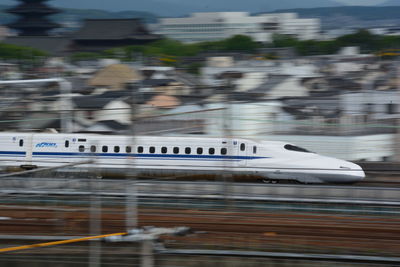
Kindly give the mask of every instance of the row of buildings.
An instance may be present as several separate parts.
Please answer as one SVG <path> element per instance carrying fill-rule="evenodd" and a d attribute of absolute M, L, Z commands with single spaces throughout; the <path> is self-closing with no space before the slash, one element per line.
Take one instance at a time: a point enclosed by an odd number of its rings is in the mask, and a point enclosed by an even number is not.
<path fill-rule="evenodd" d="M 70 23 L 57 24 L 52 21 L 49 16 L 62 12 L 60 10 L 45 4 L 46 0 L 18 0 L 22 3 L 9 9 L 8 12 L 18 16 L 17 20 L 8 25 L 0 26 L 0 40 L 17 34 L 31 39 L 17 40 L 7 38 L 5 42 L 29 46 L 35 43 L 47 43 L 42 48 L 62 47 L 54 50 L 60 50 L 70 52 L 98 51 L 110 47 L 145 43 L 160 38 L 166 37 L 186 43 L 221 40 L 236 35 L 246 35 L 261 43 L 271 42 L 274 34 L 285 35 L 295 37 L 301 40 L 323 40 L 336 38 L 342 35 L 353 33 L 359 29 L 357 27 L 343 28 L 338 27 L 322 32 L 321 21 L 317 18 L 299 18 L 296 13 L 269 13 L 252 15 L 246 12 L 225 12 L 193 13 L 189 16 L 176 18 L 160 18 L 158 23 L 146 26 L 136 19 L 106 19 L 88 20 L 84 22 L 76 21 L 71 29 L 67 29 Z M 396 26 L 383 28 L 371 28 L 372 33 L 385 35 L 399 35 L 399 30 Z M 49 40 L 42 37 L 50 35 L 54 37 Z M 101 43 L 97 47 L 93 43 Z M 63 36 L 59 35 L 64 32 Z M 41 38 L 35 39 L 31 37 Z"/>
<path fill-rule="evenodd" d="M 5 87 L 1 89 L 0 116 L 3 129 L 43 131 L 48 128 L 61 128 L 60 117 L 69 117 L 69 130 L 76 132 L 92 132 L 110 134 L 130 134 L 132 119 L 131 106 L 135 104 L 137 117 L 135 128 L 139 134 L 152 135 L 180 135 L 235 136 L 255 139 L 278 140 L 298 144 L 318 153 L 350 160 L 392 160 L 398 155 L 398 121 L 400 117 L 400 95 L 398 89 L 397 62 L 381 61 L 373 55 L 347 54 L 341 55 L 313 57 L 288 60 L 265 61 L 254 59 L 237 60 L 227 57 L 210 57 L 198 76 L 194 76 L 172 67 L 149 66 L 132 64 L 99 64 L 84 72 L 77 66 L 65 66 L 60 72 L 69 72 L 71 76 L 67 79 L 72 85 L 72 92 L 66 95 L 55 84 L 43 84 L 34 86 Z M 69 110 L 69 115 L 65 114 L 63 110 Z"/>
<path fill-rule="evenodd" d="M 298 18 L 296 13 L 276 13 L 252 15 L 246 12 L 211 12 L 209 13 L 193 13 L 190 17 L 176 18 L 161 18 L 159 24 L 155 26 L 158 34 L 187 43 L 196 42 L 221 40 L 236 35 L 246 35 L 251 37 L 256 41 L 264 43 L 271 42 L 274 34 L 282 34 L 292 36 L 302 40 L 319 39 L 321 35 L 321 27 L 319 19 L 308 19 Z"/>
<path fill-rule="evenodd" d="M 33 47 L 48 51 L 60 50 L 64 52 L 76 52 L 99 51 L 113 47 L 140 44 L 144 44 L 165 37 L 178 40 L 186 43 L 221 40 L 236 35 L 248 35 L 256 41 L 264 43 L 271 42 L 274 34 L 282 34 L 296 37 L 304 40 L 320 38 L 320 24 L 319 19 L 301 19 L 294 13 L 284 13 L 251 15 L 246 12 L 229 12 L 195 13 L 188 17 L 178 18 L 161 18 L 158 24 L 149 26 L 155 34 L 151 32 L 137 19 L 104 19 L 87 20 L 77 31 L 61 36 L 55 34 L 61 26 L 51 20 L 50 16 L 62 11 L 45 4 L 46 0 L 20 0 L 20 4 L 8 10 L 8 12 L 18 16 L 17 20 L 6 26 L 15 31 L 13 32 L 19 36 L 8 38 L 3 42 L 14 44 Z"/>
<path fill-rule="evenodd" d="M 241 53 L 210 55 L 202 55 L 200 73 L 196 76 L 187 73 L 181 69 L 136 62 L 122 64 L 113 60 L 73 63 L 52 59 L 38 69 L 47 76 L 64 77 L 71 86 L 71 92 L 61 91 L 57 84 L 47 83 L 32 85 L 8 85 L 0 88 L 0 121 L 3 130 L 32 131 L 43 131 L 50 129 L 109 134 L 129 134 L 133 122 L 138 134 L 149 135 L 185 135 L 230 136 L 291 142 L 322 154 L 350 160 L 392 160 L 400 155 L 398 136 L 398 122 L 400 118 L 398 64 L 391 61 L 383 61 L 372 55 L 360 55 L 354 47 L 336 55 L 274 60 L 265 60 Z M 94 52 L 114 47 L 135 44 L 144 44 L 159 39 L 161 34 L 184 42 L 213 41 L 239 34 L 249 35 L 259 42 L 269 42 L 273 34 L 284 34 L 306 39 L 318 38 L 320 21 L 311 19 L 299 19 L 292 13 L 251 15 L 241 12 L 209 13 L 196 13 L 187 18 L 162 19 L 154 29 L 157 34 L 150 33 L 140 21 L 132 19 L 114 20 L 88 20 L 76 33 L 66 36 L 47 36 L 54 25 L 45 18 L 55 10 L 39 8 L 46 0 L 21 0 L 22 4 L 11 11 L 22 16 L 14 25 L 22 35 L 8 38 L 4 42 L 43 49 L 54 55 L 62 55 L 79 51 Z M 11 79 L 23 79 L 27 74 L 20 72 L 18 64 L 0 63 L 0 77 Z"/>

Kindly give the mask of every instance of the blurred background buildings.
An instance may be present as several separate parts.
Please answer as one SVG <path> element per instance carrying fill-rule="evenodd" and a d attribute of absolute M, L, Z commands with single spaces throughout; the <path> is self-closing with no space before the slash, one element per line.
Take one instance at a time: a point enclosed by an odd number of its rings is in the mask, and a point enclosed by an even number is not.
<path fill-rule="evenodd" d="M 186 43 L 194 42 L 215 41 L 225 39 L 237 35 L 245 35 L 249 36 L 255 41 L 264 43 L 271 42 L 274 34 L 282 34 L 289 35 L 302 40 L 317 39 L 320 37 L 320 24 L 319 19 L 301 19 L 297 17 L 297 14 L 293 13 L 262 14 L 253 16 L 245 12 L 219 12 L 217 13 L 193 13 L 190 17 L 184 18 L 166 18 L 160 19 L 157 32 L 159 34 Z"/>
<path fill-rule="evenodd" d="M 138 128 L 141 134 L 189 134 L 219 136 L 225 134 L 223 125 L 228 123 L 233 136 L 293 142 L 319 153 L 350 160 L 389 161 L 397 157 L 397 124 L 399 115 L 398 70 L 395 27 L 355 31 L 336 38 L 332 31 L 343 29 L 340 24 L 335 28 L 326 26 L 327 22 L 317 16 L 301 17 L 295 12 L 251 14 L 247 12 L 222 12 L 194 13 L 187 17 L 171 18 L 160 18 L 159 22 L 147 25 L 137 18 L 85 19 L 75 31 L 63 31 L 64 22 L 54 23 L 48 16 L 62 11 L 46 5 L 45 1 L 22 1 L 19 5 L 8 9 L 8 13 L 20 15 L 18 19 L 3 26 L 3 36 L 13 33 L 2 41 L 2 53 L 1 78 L 6 79 L 64 77 L 72 84 L 72 91 L 67 96 L 54 84 L 4 86 L 1 92 L 1 118 L 3 130 L 25 130 L 42 131 L 48 128 L 60 128 L 61 107 L 71 107 L 71 132 L 129 133 L 131 101 L 135 98 L 140 98 Z M 234 79 L 221 78 L 227 73 L 237 73 Z"/>
<path fill-rule="evenodd" d="M 94 133 L 110 135 L 137 135 L 228 137 L 283 141 L 295 144 L 320 154 L 365 164 L 381 163 L 383 171 L 357 187 L 338 185 L 323 186 L 290 184 L 230 183 L 229 172 L 199 181 L 180 181 L 181 177 L 161 177 L 136 183 L 134 173 L 126 175 L 132 179 L 107 179 L 84 172 L 55 178 L 44 172 L 0 179 L 0 238 L 3 246 L 40 240 L 55 240 L 119 231 L 132 226 L 132 217 L 137 216 L 138 225 L 177 226 L 181 223 L 196 227 L 198 232 L 188 236 L 163 237 L 164 245 L 154 241 L 152 249 L 130 244 L 98 243 L 66 246 L 24 254 L 0 254 L 0 262 L 14 266 L 71 266 L 86 266 L 90 260 L 91 266 L 151 266 L 152 252 L 160 254 L 156 266 L 378 266 L 383 262 L 395 267 L 400 261 L 399 218 L 398 162 L 400 158 L 400 3 L 396 1 L 368 1 L 369 6 L 351 6 L 358 1 L 303 0 L 299 1 L 265 0 L 139 1 L 114 0 L 104 2 L 93 0 L 78 1 L 4 0 L 0 8 L 0 81 L 16 81 L 0 85 L 0 125 L 2 131 Z M 305 254 L 276 254 L 300 252 L 316 257 L 316 253 L 336 253 L 341 255 L 314 261 Z M 228 253 L 221 259 L 207 252 Z M 261 256 L 258 252 L 271 252 L 266 262 Z M 256 257 L 247 256 L 251 249 L 256 251 Z M 352 262 L 342 262 L 353 254 Z M 147 228 L 145 232 L 153 232 L 156 228 Z M 141 264 L 139 255 L 146 259 Z"/>

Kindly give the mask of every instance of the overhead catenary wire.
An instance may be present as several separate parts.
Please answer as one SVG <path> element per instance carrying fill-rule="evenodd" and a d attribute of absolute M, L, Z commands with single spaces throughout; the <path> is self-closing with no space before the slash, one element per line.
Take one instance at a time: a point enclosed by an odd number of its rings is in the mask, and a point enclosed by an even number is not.
<path fill-rule="evenodd" d="M 319 122 L 303 120 L 279 120 L 261 119 L 241 118 L 243 119 L 238 118 L 234 118 L 234 120 L 241 121 L 251 121 L 261 123 L 276 123 L 288 125 L 323 126 L 327 126 L 334 127 L 332 126 L 350 127 L 373 128 L 382 128 L 399 129 L 400 125 L 394 125 L 390 123 L 386 124 L 378 124 L 373 122 L 363 123 L 337 123 Z M 49 121 L 49 117 L 44 119 L 22 119 L 4 120 L 0 121 L 0 123 L 26 122 L 37 121 Z M 183 115 L 181 114 L 170 114 L 166 115 L 154 116 L 149 116 L 138 118 L 141 119 L 145 119 L 158 118 L 172 116 Z M 58 117 L 50 118 L 51 119 L 59 119 Z M 70 117 L 71 120 L 75 117 Z M 122 114 L 127 114 L 126 112 Z M 113 115 L 118 115 L 117 113 Z M 185 113 L 188 114 L 190 113 Z"/>
<path fill-rule="evenodd" d="M 339 107 L 330 108 L 322 106 L 315 106 L 311 107 L 303 106 L 287 106 L 283 105 L 279 107 L 285 107 L 293 109 L 304 109 L 316 111 L 330 111 L 341 112 L 345 111 L 352 112 L 356 112 L 362 114 L 381 114 L 386 112 L 372 110 L 368 111 L 364 109 L 346 109 Z M 260 99 L 253 101 L 234 101 L 231 103 L 236 104 L 253 105 L 254 107 L 247 106 L 246 109 L 250 110 L 255 109 L 259 110 L 261 106 L 262 107 L 271 106 L 276 106 L 275 102 L 276 103 L 280 102 L 280 99 Z M 42 110 L 33 110 L 30 112 L 39 113 L 57 112 L 88 111 L 104 111 L 125 110 L 130 112 L 130 108 L 76 108 L 72 109 L 64 109 Z M 215 110 L 223 110 L 227 107 L 222 107 L 220 108 L 211 108 L 203 110 L 193 111 L 183 113 L 198 113 L 210 111 Z M 197 105 L 202 106 L 223 104 L 224 100 L 220 102 L 216 103 L 211 102 L 207 103 L 188 103 L 188 105 Z M 174 114 L 166 114 L 156 115 L 153 117 L 164 116 L 168 116 L 179 115 L 179 112 Z M 142 105 L 143 110 L 149 109 L 153 109 L 156 107 L 146 105 Z M 400 111 L 394 111 L 389 114 L 392 115 L 400 114 Z M 381 104 L 376 104 L 383 106 L 391 103 L 383 103 Z M 268 103 L 269 102 L 274 102 L 275 103 Z"/>

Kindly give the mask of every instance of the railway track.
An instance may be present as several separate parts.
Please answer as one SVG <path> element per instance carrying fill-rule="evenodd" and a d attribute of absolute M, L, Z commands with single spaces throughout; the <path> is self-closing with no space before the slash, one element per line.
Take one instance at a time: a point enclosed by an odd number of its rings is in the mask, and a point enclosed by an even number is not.
<path fill-rule="evenodd" d="M 399 178 L 395 180 L 389 179 L 382 179 L 378 181 L 374 179 L 367 179 L 356 184 L 357 186 L 370 187 L 385 187 L 400 188 L 400 176 Z"/>
<path fill-rule="evenodd" d="M 379 181 L 372 179 L 368 179 L 354 185 L 324 185 L 282 184 L 244 183 L 231 183 L 203 181 L 185 181 L 143 180 L 133 183 L 129 180 L 97 179 L 95 180 L 86 178 L 82 179 L 54 178 L 32 177 L 29 178 L 21 177 L 0 178 L 0 193 L 5 194 L 64 194 L 69 195 L 82 193 L 87 195 L 94 191 L 110 195 L 124 195 L 127 187 L 136 187 L 139 194 L 151 195 L 155 194 L 186 195 L 198 196 L 201 195 L 221 195 L 225 193 L 230 195 L 243 197 L 247 196 L 258 197 L 266 196 L 299 198 L 310 197 L 317 197 L 335 199 L 339 197 L 345 199 L 382 200 L 398 201 L 400 198 L 400 189 L 395 186 L 398 182 L 391 180 L 383 180 Z M 379 187 L 373 185 L 377 183 L 381 183 Z"/>
<path fill-rule="evenodd" d="M 164 227 L 189 226 L 200 233 L 186 237 L 165 237 L 166 248 L 223 249 L 311 253 L 333 253 L 365 255 L 396 256 L 400 254 L 400 219 L 398 213 L 400 190 L 393 186 L 393 180 L 379 180 L 387 186 L 374 187 L 374 181 L 367 179 L 364 184 L 358 184 L 354 186 L 328 185 L 293 185 L 242 183 L 229 184 L 227 194 L 240 198 L 234 203 L 224 203 L 223 189 L 224 183 L 176 181 L 141 181 L 136 184 L 140 194 L 138 219 L 140 226 L 157 226 Z M 100 197 L 103 205 L 101 212 L 101 228 L 103 233 L 121 232 L 125 230 L 125 211 L 123 207 L 126 195 L 125 187 L 131 182 L 123 180 L 99 180 L 94 191 L 91 179 L 70 179 L 32 178 L 28 180 L 21 177 L 0 180 L 0 191 L 3 195 L 0 204 L 0 235 L 33 236 L 47 235 L 70 236 L 85 236 L 90 234 L 90 194 L 95 193 Z M 263 205 L 282 197 L 290 197 L 294 200 L 289 208 L 285 202 L 274 201 L 273 208 L 266 209 Z M 309 202 L 300 202 L 298 197 L 321 198 L 313 205 Z M 357 210 L 345 201 L 354 197 L 357 206 Z M 324 206 L 318 207 L 322 200 L 336 209 L 328 209 Z M 359 199 L 368 200 L 376 203 L 363 204 L 358 203 Z M 364 210 L 367 206 L 372 212 L 368 213 Z M 346 208 L 346 213 L 337 210 Z M 380 206 L 379 201 L 386 206 Z"/>
<path fill-rule="evenodd" d="M 250 211 L 225 211 L 170 209 L 156 209 L 140 208 L 139 213 L 139 221 L 141 226 L 149 225 L 162 227 L 189 226 L 201 233 L 193 236 L 166 238 L 167 247 L 178 248 L 225 248 L 285 251 L 295 251 L 328 252 L 333 250 L 347 253 L 370 254 L 397 256 L 400 252 L 400 219 L 391 217 L 346 216 L 292 213 L 285 211 L 274 213 Z M 64 207 L 60 206 L 55 209 L 40 207 L 0 206 L 0 235 L 10 234 L 23 235 L 87 235 L 90 231 L 90 220 L 88 208 Z M 102 232 L 107 233 L 124 231 L 125 223 L 124 210 L 120 207 L 102 208 Z"/>
<path fill-rule="evenodd" d="M 396 164 L 374 163 L 367 163 L 363 165 L 366 170 L 366 177 L 365 179 L 354 184 L 309 184 L 306 186 L 326 186 L 328 187 L 334 185 L 341 186 L 382 187 L 387 187 L 400 188 L 400 167 Z M 154 181 L 164 183 L 173 182 L 177 183 L 182 182 L 195 182 L 220 183 L 225 180 L 219 175 L 195 175 L 191 176 L 185 175 L 179 176 L 161 176 L 157 177 L 151 176 L 146 176 L 136 177 L 137 181 L 144 182 L 142 183 Z M 57 172 L 52 171 L 48 172 L 44 171 L 39 173 L 39 177 L 21 176 L 18 178 L 29 179 L 45 178 L 64 180 L 62 179 L 79 180 L 86 179 L 90 175 L 97 175 L 89 172 L 71 172 L 67 171 Z M 295 180 L 265 180 L 261 177 L 255 176 L 235 176 L 228 181 L 238 184 L 253 184 L 257 185 L 268 184 L 293 185 L 303 185 Z M 108 175 L 102 178 L 106 180 L 122 181 L 126 180 L 128 176 L 122 175 Z M 0 175 L 7 175 L 7 172 L 0 172 Z"/>

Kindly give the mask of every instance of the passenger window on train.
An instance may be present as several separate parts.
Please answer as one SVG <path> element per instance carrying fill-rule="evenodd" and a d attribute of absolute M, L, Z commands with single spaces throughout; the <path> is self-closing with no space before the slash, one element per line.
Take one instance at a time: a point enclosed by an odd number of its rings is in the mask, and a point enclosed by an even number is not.
<path fill-rule="evenodd" d="M 253 146 L 253 154 L 256 154 L 257 152 L 257 147 L 255 146 Z"/>
<path fill-rule="evenodd" d="M 119 153 L 120 151 L 120 147 L 118 146 L 114 146 L 114 151 L 115 153 Z"/>
<path fill-rule="evenodd" d="M 167 152 L 167 147 L 162 147 L 161 149 L 161 153 L 166 154 Z"/>
<path fill-rule="evenodd" d="M 215 153 L 215 149 L 213 148 L 209 148 L 209 153 L 210 155 L 214 155 Z"/>
<path fill-rule="evenodd" d="M 174 155 L 175 154 L 179 154 L 179 147 L 174 147 L 173 150 Z"/>
<path fill-rule="evenodd" d="M 140 145 L 137 149 L 138 154 L 139 153 L 143 153 L 144 152 L 144 148 L 141 146 Z"/>
<path fill-rule="evenodd" d="M 96 146 L 92 145 L 90 148 L 90 151 L 93 153 L 97 152 L 96 151 Z"/>
<path fill-rule="evenodd" d="M 154 154 L 156 149 L 154 148 L 156 147 L 150 147 L 149 150 L 150 153 L 153 154 Z"/>
<path fill-rule="evenodd" d="M 68 148 L 69 146 L 69 140 L 66 140 L 65 143 L 65 147 Z"/>
<path fill-rule="evenodd" d="M 108 152 L 108 146 L 103 146 L 102 148 L 102 152 L 104 152 L 104 153 Z"/>
<path fill-rule="evenodd" d="M 81 145 L 80 147 L 79 145 L 79 152 L 84 152 L 85 150 L 85 146 Z"/>
<path fill-rule="evenodd" d="M 203 148 L 199 147 L 198 149 L 197 147 L 197 154 L 203 154 Z"/>
<path fill-rule="evenodd" d="M 127 154 L 128 153 L 131 153 L 132 151 L 132 147 L 131 146 L 127 146 L 125 150 Z"/>
<path fill-rule="evenodd" d="M 190 147 L 186 147 L 185 150 L 185 154 L 190 154 L 191 152 L 191 148 Z"/>
<path fill-rule="evenodd" d="M 22 147 L 23 147 L 24 141 L 25 140 L 21 139 L 19 141 L 19 146 Z"/>
<path fill-rule="evenodd" d="M 226 155 L 227 153 L 227 149 L 225 148 L 221 148 L 221 155 Z"/>
<path fill-rule="evenodd" d="M 246 148 L 245 143 L 241 143 L 240 148 L 241 151 L 245 151 L 245 146 Z"/>

